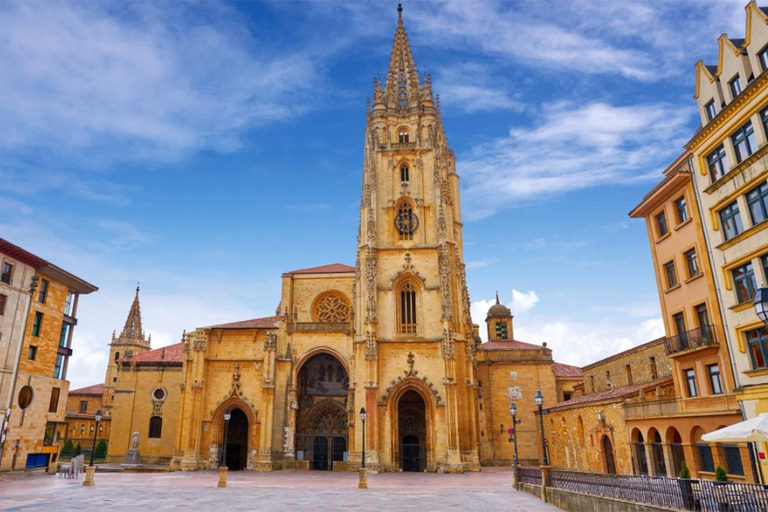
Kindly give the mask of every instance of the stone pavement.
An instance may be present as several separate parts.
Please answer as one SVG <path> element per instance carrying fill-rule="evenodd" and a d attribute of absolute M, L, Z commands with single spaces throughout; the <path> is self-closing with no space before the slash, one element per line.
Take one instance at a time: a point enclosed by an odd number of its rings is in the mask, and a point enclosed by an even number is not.
<path fill-rule="evenodd" d="M 484 468 L 483 473 L 451 474 L 404 473 L 368 474 L 368 490 L 357 490 L 358 473 L 277 471 L 272 473 L 234 472 L 229 473 L 229 488 L 217 488 L 218 472 L 210 471 L 140 474 L 95 473 L 95 487 L 82 487 L 82 479 L 71 480 L 50 476 L 0 476 L 0 510 L 86 510 L 90 512 L 105 510 L 141 510 L 145 512 L 180 509 L 191 510 L 248 510 L 271 511 L 293 510 L 310 511 L 417 511 L 422 512 L 452 510 L 461 511 L 558 511 L 556 507 L 544 503 L 529 494 L 514 491 L 510 486 L 511 474 L 509 468 Z"/>

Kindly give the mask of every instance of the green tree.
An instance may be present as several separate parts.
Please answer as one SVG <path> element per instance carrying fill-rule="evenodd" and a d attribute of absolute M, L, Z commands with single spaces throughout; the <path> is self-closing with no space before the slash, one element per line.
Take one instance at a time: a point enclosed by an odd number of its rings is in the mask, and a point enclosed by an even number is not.
<path fill-rule="evenodd" d="M 63 447 L 61 451 L 60 457 L 63 458 L 71 458 L 73 455 L 75 451 L 75 447 L 72 441 L 71 440 L 67 440 Z"/>
<path fill-rule="evenodd" d="M 82 451 L 82 448 L 80 443 L 78 442 L 75 447 L 75 448 L 73 456 L 77 456 L 81 455 Z"/>
<path fill-rule="evenodd" d="M 94 457 L 98 460 L 103 460 L 106 458 L 107 450 L 107 444 L 103 438 L 98 443 L 95 449 Z"/>
<path fill-rule="evenodd" d="M 691 477 L 691 473 L 684 460 L 683 459 L 681 468 L 679 472 L 679 477 L 685 479 L 690 479 Z"/>
<path fill-rule="evenodd" d="M 715 472 L 715 477 L 716 481 L 724 482 L 728 481 L 726 470 L 722 467 L 718 465 Z"/>

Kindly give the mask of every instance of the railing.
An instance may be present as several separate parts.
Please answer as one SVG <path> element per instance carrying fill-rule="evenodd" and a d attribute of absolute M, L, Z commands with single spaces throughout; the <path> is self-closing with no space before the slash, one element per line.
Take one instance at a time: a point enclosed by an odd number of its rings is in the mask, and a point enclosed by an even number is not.
<path fill-rule="evenodd" d="M 668 355 L 688 350 L 714 345 L 719 343 L 714 325 L 707 325 L 702 327 L 690 330 L 682 334 L 664 338 L 666 352 Z"/>
<path fill-rule="evenodd" d="M 288 333 L 299 332 L 351 332 L 351 322 L 293 322 L 288 324 Z"/>
<path fill-rule="evenodd" d="M 675 399 L 660 400 L 656 400 L 628 403 L 624 404 L 626 419 L 638 419 L 665 416 L 673 416 L 680 413 L 679 401 L 676 397 Z"/>
<path fill-rule="evenodd" d="M 519 472 L 520 482 L 535 485 L 542 485 L 542 478 L 541 469 L 538 467 L 526 467 L 520 466 L 518 469 Z"/>
<path fill-rule="evenodd" d="M 726 510 L 730 512 L 756 512 L 768 510 L 768 491 L 762 485 L 687 479 L 674 479 L 663 477 L 612 475 L 553 470 L 550 474 L 550 484 L 553 488 L 633 502 L 684 510 L 715 512 Z"/>

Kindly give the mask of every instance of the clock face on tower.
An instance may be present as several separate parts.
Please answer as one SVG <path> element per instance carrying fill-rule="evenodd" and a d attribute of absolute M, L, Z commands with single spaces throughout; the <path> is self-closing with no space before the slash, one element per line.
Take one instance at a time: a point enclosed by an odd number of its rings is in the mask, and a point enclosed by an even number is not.
<path fill-rule="evenodd" d="M 403 204 L 399 209 L 395 219 L 395 226 L 399 234 L 401 239 L 411 239 L 418 226 L 418 218 L 409 205 Z"/>

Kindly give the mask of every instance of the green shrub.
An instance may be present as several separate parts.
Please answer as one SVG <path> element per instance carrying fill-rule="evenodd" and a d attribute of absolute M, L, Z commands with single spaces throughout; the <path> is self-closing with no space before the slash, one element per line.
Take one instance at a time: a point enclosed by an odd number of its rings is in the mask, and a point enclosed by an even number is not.
<path fill-rule="evenodd" d="M 684 460 L 683 459 L 681 468 L 679 472 L 679 477 L 685 479 L 690 479 L 691 477 L 691 473 Z"/>
<path fill-rule="evenodd" d="M 106 458 L 107 450 L 107 443 L 103 439 L 98 442 L 96 446 L 94 455 L 95 459 L 99 460 L 103 460 Z"/>
<path fill-rule="evenodd" d="M 725 469 L 718 465 L 715 472 L 715 477 L 716 481 L 724 482 L 728 481 L 728 479 L 727 474 Z"/>
<path fill-rule="evenodd" d="M 71 458 L 73 455 L 75 451 L 75 447 L 72 441 L 68 439 L 61 450 L 60 457 L 63 458 Z"/>
<path fill-rule="evenodd" d="M 75 447 L 75 448 L 73 456 L 78 456 L 82 454 L 82 448 L 79 441 Z"/>

